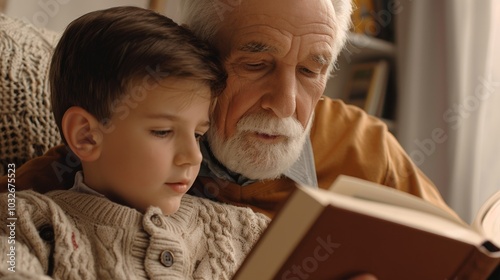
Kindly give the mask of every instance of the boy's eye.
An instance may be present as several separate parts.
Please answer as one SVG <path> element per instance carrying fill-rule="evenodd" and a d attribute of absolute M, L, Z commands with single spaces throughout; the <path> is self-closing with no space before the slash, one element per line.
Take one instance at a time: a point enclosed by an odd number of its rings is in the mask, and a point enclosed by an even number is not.
<path fill-rule="evenodd" d="M 197 142 L 200 142 L 204 135 L 205 134 L 201 134 L 195 133 L 195 137 Z"/>
<path fill-rule="evenodd" d="M 152 135 L 156 137 L 163 138 L 167 137 L 171 132 L 171 130 L 152 130 L 150 131 Z"/>

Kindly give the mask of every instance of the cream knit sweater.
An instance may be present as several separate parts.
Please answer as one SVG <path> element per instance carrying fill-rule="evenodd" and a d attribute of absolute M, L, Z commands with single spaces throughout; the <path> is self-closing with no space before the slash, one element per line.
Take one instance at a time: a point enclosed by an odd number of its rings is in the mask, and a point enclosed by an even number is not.
<path fill-rule="evenodd" d="M 230 279 L 269 221 L 264 215 L 256 214 L 249 209 L 226 205 L 187 195 L 183 199 L 180 209 L 174 215 L 164 216 L 158 208 L 152 207 L 143 214 L 131 208 L 114 203 L 103 197 L 71 191 L 54 191 L 44 195 L 30 191 L 22 191 L 15 194 L 15 221 L 9 220 L 7 200 L 9 194 L 3 193 L 0 197 L 0 220 L 6 223 L 15 222 L 15 234 L 6 226 L 0 227 L 0 277 L 7 279 L 218 279 Z M 9 271 L 11 255 L 11 246 L 15 246 L 15 272 Z M 9 240 L 15 240 L 15 244 L 9 244 Z"/>

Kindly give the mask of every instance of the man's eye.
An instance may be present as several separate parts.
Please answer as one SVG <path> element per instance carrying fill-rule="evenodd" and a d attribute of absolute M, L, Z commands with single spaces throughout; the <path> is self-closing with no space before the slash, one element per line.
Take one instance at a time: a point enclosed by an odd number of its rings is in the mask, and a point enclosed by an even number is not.
<path fill-rule="evenodd" d="M 301 72 L 309 76 L 314 76 L 319 74 L 319 73 L 304 67 L 303 67 L 299 69 Z"/>
<path fill-rule="evenodd" d="M 150 131 L 153 136 L 160 138 L 164 138 L 168 136 L 172 131 L 170 130 L 152 130 Z"/>
<path fill-rule="evenodd" d="M 245 68 L 248 70 L 259 70 L 263 69 L 266 65 L 265 63 L 261 62 L 257 63 L 247 63 L 245 64 Z"/>

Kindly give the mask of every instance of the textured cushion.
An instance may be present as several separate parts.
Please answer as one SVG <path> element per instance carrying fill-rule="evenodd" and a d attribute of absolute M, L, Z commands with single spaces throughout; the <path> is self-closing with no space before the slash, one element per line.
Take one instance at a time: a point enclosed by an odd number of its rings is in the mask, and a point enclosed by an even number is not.
<path fill-rule="evenodd" d="M 61 141 L 50 107 L 50 96 L 47 78 L 48 70 L 53 49 L 59 38 L 59 34 L 51 31 L 35 27 L 20 20 L 10 18 L 0 13 L 0 175 L 5 174 L 7 164 L 14 163 L 18 167 L 28 160 L 42 154 L 50 148 L 62 142 Z"/>

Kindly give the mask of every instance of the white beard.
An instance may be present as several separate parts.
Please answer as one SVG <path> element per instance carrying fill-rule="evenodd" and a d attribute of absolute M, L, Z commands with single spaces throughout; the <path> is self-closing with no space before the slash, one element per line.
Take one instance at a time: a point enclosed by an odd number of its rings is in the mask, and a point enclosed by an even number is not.
<path fill-rule="evenodd" d="M 223 139 L 220 133 L 213 127 L 208 131 L 208 140 L 212 151 L 216 158 L 227 168 L 231 171 L 238 173 L 250 179 L 259 180 L 279 178 L 285 171 L 291 167 L 300 156 L 302 149 L 310 130 L 312 122 L 312 117 L 305 130 L 302 126 L 295 118 L 279 118 L 264 112 L 254 114 L 245 116 L 238 121 L 235 134 L 226 140 Z M 256 140 L 254 137 L 255 133 L 284 136 L 286 138 L 277 143 L 268 143 Z"/>

